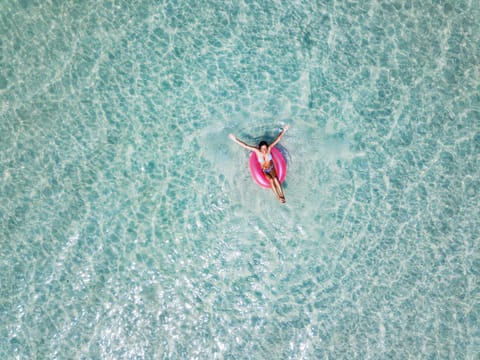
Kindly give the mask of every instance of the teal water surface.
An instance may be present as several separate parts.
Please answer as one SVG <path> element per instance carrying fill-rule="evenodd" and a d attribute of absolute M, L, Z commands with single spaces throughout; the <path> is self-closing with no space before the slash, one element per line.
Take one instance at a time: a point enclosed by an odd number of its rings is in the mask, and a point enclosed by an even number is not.
<path fill-rule="evenodd" d="M 478 0 L 376 1 L 76 1 L 18 1 L 0 2 L 0 357 L 7 359 L 476 359 L 480 356 L 480 6 Z M 284 186 L 287 204 L 282 206 L 270 191 L 256 186 L 248 172 L 248 153 L 227 138 L 230 132 L 249 143 L 273 139 L 285 123 L 292 126 L 279 144 L 289 163 Z"/>

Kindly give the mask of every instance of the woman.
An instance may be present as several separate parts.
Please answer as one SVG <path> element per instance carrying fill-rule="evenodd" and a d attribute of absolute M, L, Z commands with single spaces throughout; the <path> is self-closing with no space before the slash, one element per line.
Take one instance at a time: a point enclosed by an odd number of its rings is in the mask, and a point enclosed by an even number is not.
<path fill-rule="evenodd" d="M 266 141 L 261 141 L 257 147 L 249 145 L 241 141 L 232 134 L 229 134 L 229 138 L 238 144 L 247 149 L 255 153 L 265 176 L 269 181 L 272 189 L 278 199 L 283 203 L 285 203 L 285 199 L 282 187 L 280 182 L 277 177 L 271 153 L 272 148 L 277 144 L 285 133 L 289 128 L 289 125 L 286 125 L 274 141 L 269 145 Z"/>

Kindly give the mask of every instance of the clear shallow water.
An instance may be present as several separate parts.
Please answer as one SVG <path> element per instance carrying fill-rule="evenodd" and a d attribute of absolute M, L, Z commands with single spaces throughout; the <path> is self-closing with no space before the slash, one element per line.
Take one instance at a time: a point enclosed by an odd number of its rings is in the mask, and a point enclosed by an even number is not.
<path fill-rule="evenodd" d="M 0 4 L 0 349 L 3 358 L 220 358 L 285 358 L 292 359 L 389 358 L 474 359 L 480 355 L 479 221 L 480 82 L 479 65 L 480 7 L 477 1 L 388 2 L 183 2 L 58 2 L 17 1 Z M 290 166 L 285 186 L 287 205 L 281 206 L 270 192 L 256 187 L 247 172 L 248 154 L 226 138 L 231 131 L 249 143 L 273 138 L 284 123 L 292 124 L 281 144 Z"/>

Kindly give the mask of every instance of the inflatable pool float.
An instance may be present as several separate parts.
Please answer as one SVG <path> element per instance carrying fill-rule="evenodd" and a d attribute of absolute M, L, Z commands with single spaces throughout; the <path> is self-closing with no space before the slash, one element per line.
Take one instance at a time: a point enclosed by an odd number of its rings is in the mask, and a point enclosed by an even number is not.
<path fill-rule="evenodd" d="M 255 182 L 260 186 L 266 188 L 270 188 L 270 184 L 269 180 L 265 176 L 261 166 L 254 152 L 252 152 L 250 156 L 250 160 L 249 165 L 251 174 Z M 286 174 L 286 161 L 282 153 L 278 149 L 274 147 L 271 151 L 272 158 L 277 176 L 281 184 L 285 180 Z"/>

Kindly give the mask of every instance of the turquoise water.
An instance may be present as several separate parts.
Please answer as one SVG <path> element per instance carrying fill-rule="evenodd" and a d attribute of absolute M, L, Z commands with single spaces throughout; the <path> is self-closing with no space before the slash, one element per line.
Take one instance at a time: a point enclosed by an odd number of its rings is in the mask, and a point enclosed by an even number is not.
<path fill-rule="evenodd" d="M 10 359 L 476 359 L 480 356 L 480 5 L 479 1 L 183 1 L 1 1 L 0 7 L 0 357 Z M 287 204 L 281 205 L 270 191 L 257 187 L 248 174 L 248 153 L 228 139 L 229 132 L 252 144 L 263 138 L 271 141 L 286 123 L 292 126 L 280 143 L 289 165 L 285 188 Z"/>

